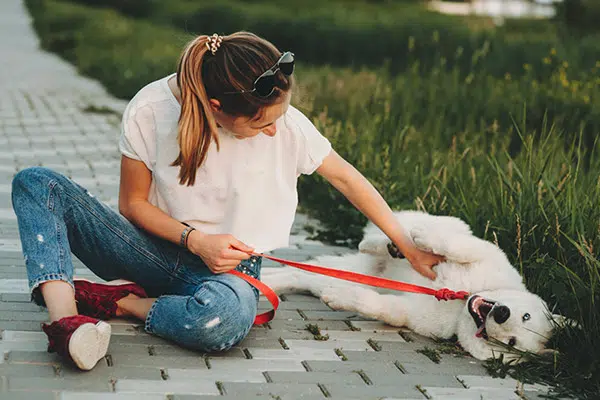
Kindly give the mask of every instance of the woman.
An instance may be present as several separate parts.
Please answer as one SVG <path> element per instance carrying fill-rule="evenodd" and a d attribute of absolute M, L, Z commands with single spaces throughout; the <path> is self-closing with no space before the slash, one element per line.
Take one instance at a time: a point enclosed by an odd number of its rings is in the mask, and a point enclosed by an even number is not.
<path fill-rule="evenodd" d="M 188 44 L 181 56 L 177 73 L 146 85 L 130 100 L 123 117 L 120 149 L 122 156 L 118 214 L 95 199 L 83 188 L 62 175 L 44 168 L 29 168 L 18 173 L 13 180 L 12 199 L 18 222 L 33 301 L 47 306 L 51 323 L 42 326 L 50 341 L 49 349 L 73 361 L 80 369 L 89 370 L 106 354 L 111 328 L 104 320 L 119 316 L 132 316 L 144 321 L 147 332 L 199 351 L 226 350 L 242 340 L 251 328 L 256 313 L 258 292 L 242 279 L 222 272 L 237 269 L 259 279 L 261 258 L 247 254 L 287 246 L 297 204 L 296 180 L 300 174 L 319 173 L 387 234 L 418 271 L 431 278 L 439 257 L 416 249 L 405 236 L 387 204 L 368 181 L 332 149 L 329 142 L 300 111 L 289 105 L 293 86 L 294 54 L 280 52 L 269 42 L 250 33 L 240 32 L 227 36 L 199 36 Z M 135 282 L 100 284 L 74 279 L 71 252 L 104 280 L 124 279 Z"/>

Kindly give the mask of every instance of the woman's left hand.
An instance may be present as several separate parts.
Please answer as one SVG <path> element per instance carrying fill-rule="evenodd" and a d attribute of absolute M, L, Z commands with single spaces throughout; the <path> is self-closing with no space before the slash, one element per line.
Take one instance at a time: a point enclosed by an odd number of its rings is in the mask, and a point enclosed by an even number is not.
<path fill-rule="evenodd" d="M 398 247 L 415 270 L 420 274 L 432 280 L 436 279 L 436 272 L 431 268 L 446 259 L 442 256 L 420 250 L 410 242 Z"/>

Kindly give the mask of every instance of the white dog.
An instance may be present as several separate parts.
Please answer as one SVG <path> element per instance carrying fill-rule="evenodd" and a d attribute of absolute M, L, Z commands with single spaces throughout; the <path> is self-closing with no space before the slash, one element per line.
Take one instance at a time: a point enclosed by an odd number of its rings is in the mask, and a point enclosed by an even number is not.
<path fill-rule="evenodd" d="M 367 225 L 358 253 L 341 256 L 321 256 L 310 262 L 318 265 L 372 275 L 438 289 L 443 288 L 468 291 L 470 295 L 467 300 L 439 301 L 430 295 L 381 290 L 376 291 L 370 287 L 307 272 L 289 267 L 263 269 L 263 281 L 278 293 L 308 291 L 334 309 L 358 312 L 364 316 L 380 320 L 394 326 L 404 326 L 421 335 L 440 338 L 450 338 L 455 334 L 464 349 L 478 359 L 493 358 L 504 352 L 504 360 L 520 360 L 518 353 L 494 342 L 492 338 L 518 350 L 541 354 L 553 328 L 552 317 L 544 301 L 527 290 L 520 275 L 509 262 L 502 250 L 492 243 L 475 237 L 468 225 L 458 218 L 432 215 L 414 211 L 405 211 L 394 214 L 417 247 L 443 256 L 447 259 L 434 268 L 438 276 L 433 282 L 417 273 L 377 227 L 371 224 Z"/>

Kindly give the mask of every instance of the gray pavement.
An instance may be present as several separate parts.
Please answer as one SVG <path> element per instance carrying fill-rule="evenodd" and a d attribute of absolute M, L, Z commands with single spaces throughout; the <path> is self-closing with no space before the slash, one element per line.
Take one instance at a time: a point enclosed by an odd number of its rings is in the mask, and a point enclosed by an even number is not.
<path fill-rule="evenodd" d="M 0 157 L 0 348 L 4 356 L 0 360 L 0 399 L 62 399 L 67 400 L 124 399 L 300 399 L 536 399 L 545 392 L 543 387 L 523 384 L 511 379 L 494 379 L 488 376 L 481 362 L 464 355 L 443 354 L 437 363 L 418 350 L 438 347 L 432 340 L 346 312 L 334 312 L 315 298 L 301 295 L 283 296 L 281 308 L 274 321 L 265 326 L 255 327 L 239 346 L 223 354 L 200 354 L 186 350 L 143 332 L 143 323 L 132 320 L 112 320 L 113 333 L 108 354 L 91 372 L 80 372 L 65 364 L 54 354 L 46 353 L 47 341 L 40 325 L 49 318 L 45 310 L 29 302 L 24 262 L 21 254 L 16 221 L 10 202 L 10 181 L 15 172 L 28 166 L 41 165 L 60 171 L 86 187 L 99 199 L 114 207 L 117 203 L 119 155 L 117 146 L 119 118 L 126 103 L 113 98 L 96 82 L 78 75 L 74 68 L 54 55 L 41 51 L 22 0 L 1 0 L 0 5 Z M 294 224 L 292 246 L 273 253 L 296 260 L 306 260 L 314 255 L 344 253 L 351 250 L 328 246 L 309 240 L 303 228 L 309 220 L 299 213 Z M 76 274 L 98 280 L 82 263 L 76 262 Z M 309 324 L 318 326 L 327 340 L 320 340 L 306 329 Z M 266 261 L 265 267 L 278 267 L 274 263 Z M 268 308 L 267 303 L 261 300 L 261 308 Z"/>

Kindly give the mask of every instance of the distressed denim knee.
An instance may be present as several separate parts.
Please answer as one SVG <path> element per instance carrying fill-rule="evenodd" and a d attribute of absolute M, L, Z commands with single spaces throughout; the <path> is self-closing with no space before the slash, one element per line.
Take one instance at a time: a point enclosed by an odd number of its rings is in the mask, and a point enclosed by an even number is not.
<path fill-rule="evenodd" d="M 152 306 L 148 314 L 145 327 L 147 332 L 175 342 L 182 346 L 205 352 L 223 351 L 229 349 L 246 337 L 252 326 L 257 310 L 257 297 L 251 286 L 244 281 L 232 275 L 224 274 L 207 280 L 199 285 L 195 293 L 191 296 L 182 296 L 168 295 L 159 297 Z"/>

